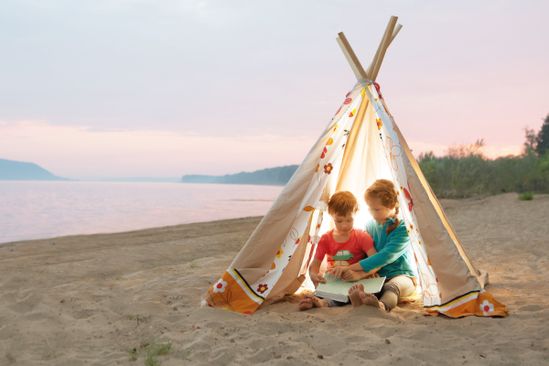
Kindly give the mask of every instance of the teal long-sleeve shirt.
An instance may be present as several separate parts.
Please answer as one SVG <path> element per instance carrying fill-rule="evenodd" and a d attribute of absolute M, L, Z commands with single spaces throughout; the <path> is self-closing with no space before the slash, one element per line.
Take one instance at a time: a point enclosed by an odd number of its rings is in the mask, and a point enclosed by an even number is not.
<path fill-rule="evenodd" d="M 410 251 L 409 253 L 410 240 L 405 223 L 401 220 L 397 227 L 387 236 L 386 230 L 388 226 L 394 223 L 394 219 L 390 218 L 383 224 L 379 224 L 373 220 L 366 224 L 365 229 L 372 237 L 377 254 L 364 259 L 358 262 L 364 271 L 368 272 L 376 268 L 382 267 L 378 272 L 379 275 L 387 277 L 388 279 L 399 275 L 406 275 L 411 277 L 415 277 L 415 272 L 411 264 Z"/>

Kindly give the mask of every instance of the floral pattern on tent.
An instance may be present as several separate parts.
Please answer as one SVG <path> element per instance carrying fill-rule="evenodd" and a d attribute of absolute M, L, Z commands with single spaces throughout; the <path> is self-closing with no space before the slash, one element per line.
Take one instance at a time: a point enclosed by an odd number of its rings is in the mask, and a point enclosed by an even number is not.
<path fill-rule="evenodd" d="M 308 268 L 320 237 L 327 197 L 335 190 L 334 184 L 338 181 L 347 143 L 353 146 L 354 142 L 348 141 L 352 130 L 357 134 L 369 133 L 356 128 L 362 124 L 372 124 L 369 143 L 382 154 L 378 158 L 385 161 L 378 163 L 388 168 L 382 174 L 388 174 L 399 190 L 400 216 L 405 223 L 411 240 L 410 250 L 416 264 L 418 283 L 423 304 L 428 315 L 441 314 L 454 318 L 471 315 L 484 316 L 505 316 L 507 312 L 505 306 L 494 299 L 492 295 L 485 291 L 481 276 L 471 264 L 447 220 L 436 198 L 421 173 L 416 171 L 413 165 L 415 161 L 388 110 L 380 93 L 380 87 L 369 82 L 360 82 L 346 96 L 343 103 L 275 203 L 229 268 L 208 290 L 207 300 L 210 305 L 250 314 L 267 301 L 296 291 L 306 278 Z M 277 228 L 277 233 L 286 234 L 275 241 L 263 232 L 270 225 L 288 217 L 292 219 Z M 292 191 L 302 187 L 302 194 L 298 196 L 299 202 L 288 212 L 280 213 L 284 200 L 295 199 Z M 261 249 L 262 256 L 245 256 L 248 246 L 255 253 Z M 451 262 L 454 266 L 449 269 L 444 267 Z M 355 193 L 363 189 L 355 187 Z"/>
<path fill-rule="evenodd" d="M 326 129 L 330 132 L 318 160 L 317 168 L 301 204 L 302 208 L 297 215 L 286 238 L 280 245 L 274 255 L 274 261 L 268 271 L 255 282 L 249 284 L 236 268 L 230 267 L 223 275 L 220 280 L 209 289 L 207 299 L 208 303 L 212 306 L 227 308 L 236 312 L 249 313 L 255 311 L 264 301 L 276 284 L 290 260 L 292 255 L 298 246 L 304 244 L 310 246 L 308 264 L 319 238 L 318 232 L 323 216 L 318 214 L 319 201 L 328 180 L 333 175 L 337 175 L 343 150 L 336 147 L 345 145 L 345 141 L 348 137 L 348 132 L 353 124 L 356 117 L 356 111 L 366 95 L 363 88 L 356 88 L 346 95 L 344 102 Z M 216 291 L 219 281 L 225 281 L 224 291 Z M 311 226 L 313 227 L 313 235 L 309 235 Z M 288 255 L 280 255 L 284 252 Z"/>
<path fill-rule="evenodd" d="M 387 160 L 391 163 L 393 170 L 393 181 L 400 184 L 399 202 L 401 207 L 407 207 L 409 210 L 401 210 L 400 214 L 406 224 L 411 242 L 411 250 L 416 263 L 419 286 L 422 293 L 423 305 L 429 315 L 436 315 L 441 314 L 454 318 L 472 315 L 481 316 L 507 316 L 507 310 L 505 306 L 493 298 L 491 294 L 484 290 L 483 284 L 477 281 L 478 287 L 466 293 L 462 294 L 443 303 L 440 288 L 440 282 L 434 271 L 421 235 L 414 210 L 413 199 L 402 154 L 403 148 L 398 142 L 402 140 L 398 135 L 396 126 L 393 118 L 388 111 L 381 96 L 379 84 L 370 84 L 365 88 L 368 97 L 375 107 L 376 115 L 376 123 L 380 131 L 380 139 L 387 142 L 383 144 Z M 460 242 L 455 245 L 461 246 Z M 455 243 L 458 238 L 454 238 Z M 464 253 L 459 253 L 464 257 Z"/>

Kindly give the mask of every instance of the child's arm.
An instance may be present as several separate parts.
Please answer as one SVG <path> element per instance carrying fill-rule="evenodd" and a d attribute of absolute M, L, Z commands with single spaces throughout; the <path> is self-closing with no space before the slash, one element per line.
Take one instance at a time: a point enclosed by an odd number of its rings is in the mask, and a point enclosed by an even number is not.
<path fill-rule="evenodd" d="M 378 277 L 380 276 L 376 273 L 382 268 L 380 267 L 367 272 L 365 272 L 361 270 L 357 271 L 352 271 L 358 273 L 359 279 L 364 279 L 374 277 Z M 345 273 L 344 276 L 345 278 Z"/>
<path fill-rule="evenodd" d="M 410 239 L 408 235 L 406 227 L 404 225 L 400 225 L 387 236 L 387 241 L 382 249 L 378 253 L 371 257 L 366 258 L 353 265 L 351 269 L 356 270 L 360 268 L 364 271 L 368 273 L 377 268 L 380 268 L 392 263 L 405 253 L 407 251 L 410 244 Z M 355 264 L 359 265 L 357 269 Z"/>
<path fill-rule="evenodd" d="M 365 273 L 362 269 L 355 270 L 349 269 L 342 271 L 341 276 L 342 279 L 348 281 L 357 281 L 363 279 L 372 277 L 377 276 L 376 273 L 381 268 L 377 268 L 373 270 Z M 374 256 L 377 252 L 373 244 L 371 237 L 365 232 L 366 237 L 364 238 L 363 247 L 366 252 L 368 258 Z"/>
<path fill-rule="evenodd" d="M 367 256 L 368 257 L 370 257 L 377 253 L 372 237 L 370 236 L 368 232 L 361 230 L 356 230 L 359 240 L 359 245 L 362 250 Z"/>
<path fill-rule="evenodd" d="M 378 268 L 369 272 L 365 272 L 361 270 L 354 270 L 344 269 L 341 274 L 340 278 L 346 281 L 352 282 L 368 278 L 376 277 L 380 276 L 376 274 L 380 268 Z"/>
<path fill-rule="evenodd" d="M 319 282 L 320 283 L 325 283 L 326 281 L 323 276 L 322 277 L 319 273 L 320 271 L 321 261 L 315 258 L 309 268 L 309 275 L 315 287 L 317 287 Z"/>

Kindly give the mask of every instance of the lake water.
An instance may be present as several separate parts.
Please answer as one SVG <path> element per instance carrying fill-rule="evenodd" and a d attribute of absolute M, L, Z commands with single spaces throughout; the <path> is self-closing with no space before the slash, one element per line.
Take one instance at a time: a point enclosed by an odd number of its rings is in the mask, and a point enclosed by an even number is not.
<path fill-rule="evenodd" d="M 56 237 L 66 235 L 119 232 L 146 228 L 251 216 L 259 216 L 266 213 L 283 187 L 271 186 L 199 184 L 165 183 L 85 182 L 70 182 L 2 181 L 0 185 L 0 243 L 22 240 Z"/>

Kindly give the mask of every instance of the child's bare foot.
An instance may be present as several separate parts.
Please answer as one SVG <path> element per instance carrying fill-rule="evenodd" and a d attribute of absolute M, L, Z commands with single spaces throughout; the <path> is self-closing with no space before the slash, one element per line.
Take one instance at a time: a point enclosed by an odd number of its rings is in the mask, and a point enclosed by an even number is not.
<path fill-rule="evenodd" d="M 350 288 L 348 293 L 351 303 L 353 307 L 357 307 L 363 305 L 367 305 L 375 307 L 385 311 L 385 305 L 381 302 L 378 299 L 375 295 L 369 293 L 365 293 L 363 284 L 355 284 Z"/>
<path fill-rule="evenodd" d="M 380 301 L 378 299 L 375 295 L 371 294 L 365 294 L 365 299 L 364 297 L 363 303 L 366 305 L 372 306 L 384 311 L 386 310 L 385 305 Z"/>
<path fill-rule="evenodd" d="M 310 297 L 306 297 L 302 299 L 299 304 L 299 310 L 302 311 L 311 309 L 313 306 L 312 298 Z"/>
<path fill-rule="evenodd" d="M 299 310 L 302 311 L 308 310 L 315 307 L 319 307 L 318 308 L 327 306 L 327 303 L 323 300 L 314 296 L 312 297 L 309 296 L 302 299 L 299 304 Z"/>
<path fill-rule="evenodd" d="M 351 303 L 353 307 L 357 307 L 361 305 L 365 304 L 366 294 L 364 291 L 364 286 L 361 284 L 355 284 L 349 289 L 349 293 L 348 293 Z"/>

